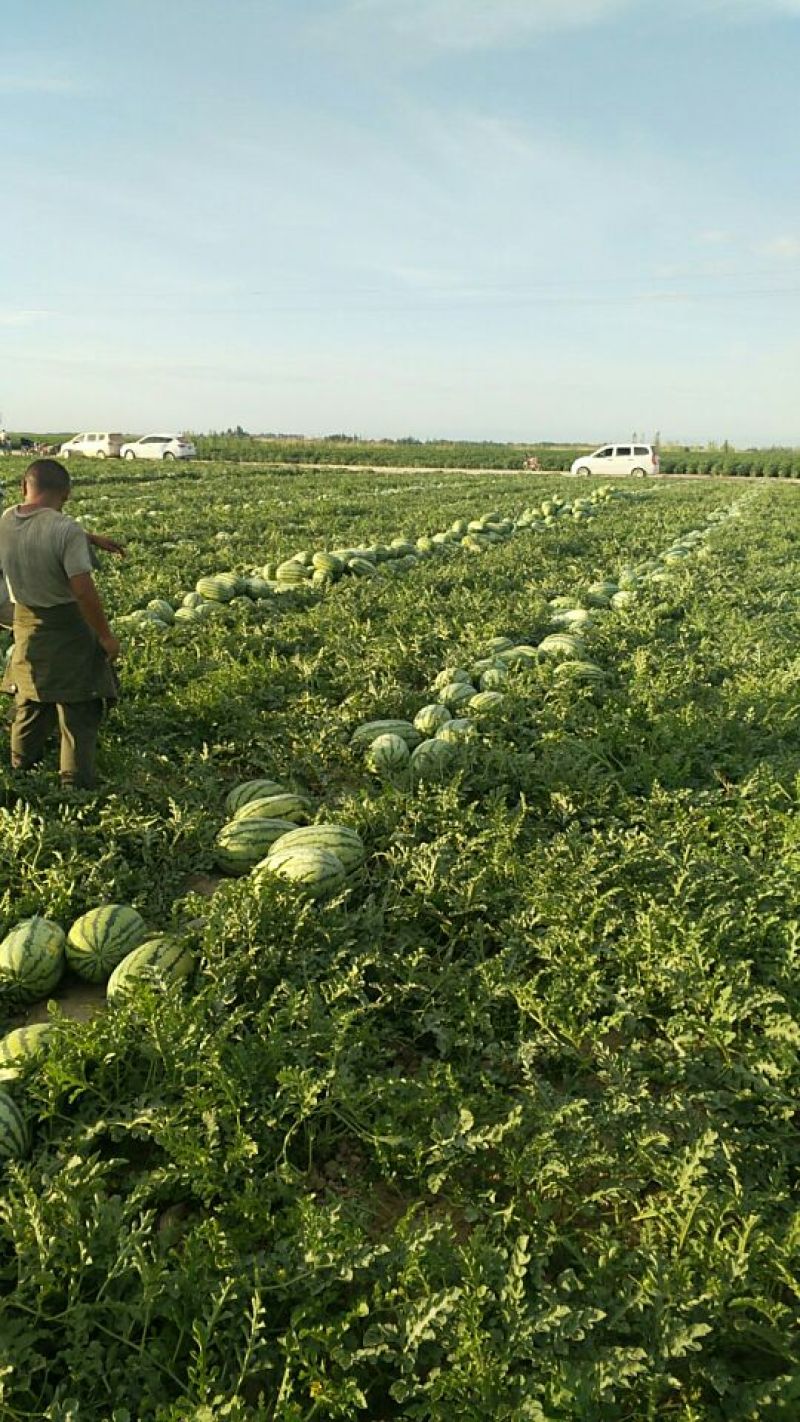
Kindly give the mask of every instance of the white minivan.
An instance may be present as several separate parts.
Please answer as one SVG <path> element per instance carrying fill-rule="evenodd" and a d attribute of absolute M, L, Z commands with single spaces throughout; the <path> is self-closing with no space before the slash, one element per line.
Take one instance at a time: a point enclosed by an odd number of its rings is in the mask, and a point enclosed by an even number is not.
<path fill-rule="evenodd" d="M 60 446 L 59 457 L 68 458 L 72 455 L 77 455 L 101 459 L 119 457 L 123 441 L 122 434 L 94 432 L 76 435 Z"/>
<path fill-rule="evenodd" d="M 624 444 L 611 444 L 599 448 L 589 455 L 583 455 L 574 461 L 569 472 L 574 475 L 631 475 L 640 476 L 659 474 L 659 455 L 653 445 L 630 443 Z"/>

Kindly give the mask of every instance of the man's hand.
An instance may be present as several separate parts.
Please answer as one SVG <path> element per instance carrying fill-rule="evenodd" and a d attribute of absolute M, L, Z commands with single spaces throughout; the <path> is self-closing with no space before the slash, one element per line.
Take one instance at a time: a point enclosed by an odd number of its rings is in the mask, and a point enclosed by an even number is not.
<path fill-rule="evenodd" d="M 115 662 L 119 657 L 121 649 L 119 640 L 111 634 L 110 636 L 100 638 L 100 643 L 109 662 Z"/>
<path fill-rule="evenodd" d="M 88 541 L 94 546 L 103 551 L 125 557 L 126 552 L 125 546 L 105 536 L 94 533 L 87 533 Z"/>

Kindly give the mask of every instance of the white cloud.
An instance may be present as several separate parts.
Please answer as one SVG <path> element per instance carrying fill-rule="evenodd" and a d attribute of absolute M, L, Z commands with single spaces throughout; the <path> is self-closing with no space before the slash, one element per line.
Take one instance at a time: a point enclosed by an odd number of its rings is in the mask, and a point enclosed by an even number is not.
<path fill-rule="evenodd" d="M 33 324 L 51 315 L 50 311 L 33 309 L 15 309 L 5 310 L 0 307 L 0 327 L 21 327 Z"/>
<path fill-rule="evenodd" d="M 793 259 L 800 257 L 800 237 L 788 234 L 781 234 L 765 243 L 761 249 L 765 255 L 775 257 Z"/>
<path fill-rule="evenodd" d="M 71 78 L 37 69 L 14 68 L 13 60 L 9 59 L 0 73 L 0 96 L 10 96 L 28 94 L 47 94 L 55 96 L 69 96 L 85 91 L 85 86 Z"/>
<path fill-rule="evenodd" d="M 642 0 L 347 0 L 344 10 L 337 15 L 336 26 L 344 24 L 348 30 L 389 32 L 399 42 L 412 42 L 423 50 L 436 49 L 468 50 L 503 46 L 553 31 L 598 23 Z"/>

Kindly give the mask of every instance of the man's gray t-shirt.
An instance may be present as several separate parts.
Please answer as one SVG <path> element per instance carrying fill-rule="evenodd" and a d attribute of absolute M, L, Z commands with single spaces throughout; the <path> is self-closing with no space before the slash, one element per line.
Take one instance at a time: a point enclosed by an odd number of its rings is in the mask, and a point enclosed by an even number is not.
<path fill-rule="evenodd" d="M 0 567 L 7 583 L 12 602 L 25 606 L 43 608 L 72 603 L 75 599 L 69 584 L 69 578 L 92 571 L 92 557 L 86 533 L 75 521 L 59 511 L 44 507 L 25 513 L 21 511 L 25 506 L 17 506 L 5 512 L 0 519 Z"/>

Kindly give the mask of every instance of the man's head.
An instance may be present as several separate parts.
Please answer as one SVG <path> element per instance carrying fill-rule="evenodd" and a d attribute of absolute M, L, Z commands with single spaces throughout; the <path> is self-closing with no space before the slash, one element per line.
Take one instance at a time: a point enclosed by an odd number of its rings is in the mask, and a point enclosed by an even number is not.
<path fill-rule="evenodd" d="M 69 497 L 71 487 L 69 474 L 66 468 L 55 459 L 44 458 L 35 461 L 28 466 L 23 477 L 22 489 L 25 500 L 60 509 Z"/>

